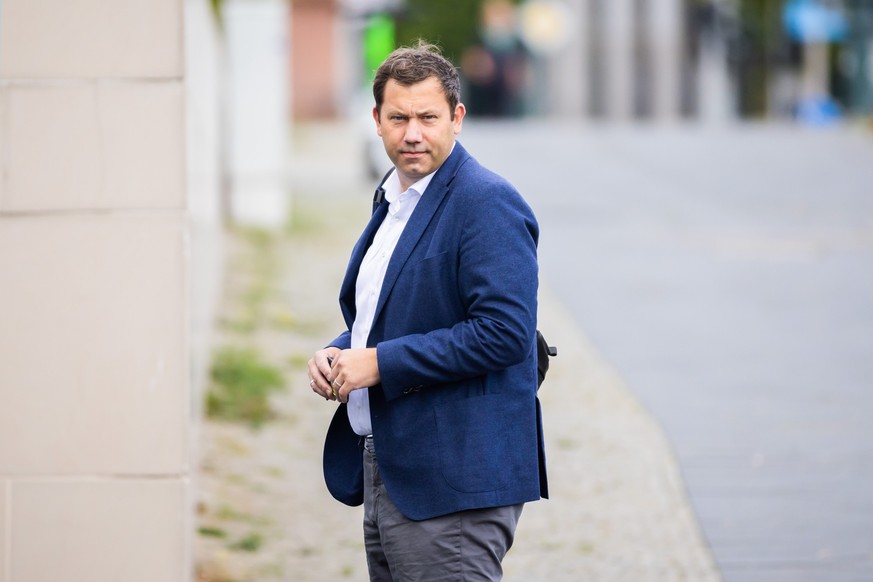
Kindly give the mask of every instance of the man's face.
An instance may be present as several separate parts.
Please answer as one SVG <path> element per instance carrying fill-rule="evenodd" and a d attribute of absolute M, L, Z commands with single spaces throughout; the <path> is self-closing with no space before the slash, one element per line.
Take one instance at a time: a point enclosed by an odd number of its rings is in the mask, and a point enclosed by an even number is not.
<path fill-rule="evenodd" d="M 433 76 L 411 86 L 404 86 L 391 79 L 386 83 L 381 114 L 374 108 L 373 115 L 376 122 L 378 135 L 382 138 L 386 152 L 398 171 L 401 185 L 404 190 L 423 177 L 437 170 L 447 158 L 451 151 L 455 135 L 460 134 L 465 108 L 460 102 L 456 107 L 453 120 L 446 96 L 438 80 Z"/>

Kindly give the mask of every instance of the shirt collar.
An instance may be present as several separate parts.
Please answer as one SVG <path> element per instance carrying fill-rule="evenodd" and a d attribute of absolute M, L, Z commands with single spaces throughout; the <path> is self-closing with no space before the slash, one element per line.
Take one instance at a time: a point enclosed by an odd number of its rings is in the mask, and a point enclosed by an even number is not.
<path fill-rule="evenodd" d="M 385 192 L 385 198 L 389 203 L 394 203 L 405 198 L 407 194 L 413 192 L 419 196 L 423 195 L 437 170 L 425 176 L 410 186 L 406 192 L 400 192 L 401 187 L 396 167 L 384 184 Z M 454 140 L 450 154 L 453 151 L 457 142 Z"/>
<path fill-rule="evenodd" d="M 395 169 L 385 183 L 385 199 L 391 204 L 404 200 L 410 195 L 423 195 L 433 177 L 435 172 L 427 175 L 411 185 L 407 191 L 401 193 L 401 187 L 398 174 Z"/>

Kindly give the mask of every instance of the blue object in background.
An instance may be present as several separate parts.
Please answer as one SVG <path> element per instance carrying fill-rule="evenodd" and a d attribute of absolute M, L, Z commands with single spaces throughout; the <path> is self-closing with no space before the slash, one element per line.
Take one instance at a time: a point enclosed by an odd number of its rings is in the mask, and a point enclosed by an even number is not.
<path fill-rule="evenodd" d="M 842 112 L 838 104 L 830 96 L 819 96 L 802 100 L 797 104 L 796 113 L 797 120 L 805 125 L 815 127 L 824 127 L 836 124 L 842 117 Z"/>
<path fill-rule="evenodd" d="M 793 40 L 804 43 L 825 42 L 835 42 L 845 39 L 847 32 L 847 24 L 845 16 L 839 11 L 824 5 L 817 0 L 790 0 L 785 6 L 783 13 L 783 23 L 789 35 Z"/>

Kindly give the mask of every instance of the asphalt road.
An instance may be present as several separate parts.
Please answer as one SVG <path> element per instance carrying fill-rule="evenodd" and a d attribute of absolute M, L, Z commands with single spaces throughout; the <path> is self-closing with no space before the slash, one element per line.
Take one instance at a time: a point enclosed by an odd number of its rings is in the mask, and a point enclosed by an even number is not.
<path fill-rule="evenodd" d="M 467 121 L 460 140 L 481 162 L 516 183 L 537 213 L 542 229 L 540 249 L 542 276 L 639 399 L 664 427 L 677 455 L 693 505 L 726 582 L 873 581 L 873 135 L 857 130 L 810 131 L 784 126 L 616 128 L 551 124 L 479 124 Z"/>

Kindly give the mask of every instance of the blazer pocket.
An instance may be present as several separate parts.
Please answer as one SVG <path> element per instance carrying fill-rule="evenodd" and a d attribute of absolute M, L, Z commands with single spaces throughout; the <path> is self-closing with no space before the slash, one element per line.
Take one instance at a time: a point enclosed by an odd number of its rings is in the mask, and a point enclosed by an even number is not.
<path fill-rule="evenodd" d="M 441 404 L 434 408 L 442 473 L 448 485 L 455 490 L 466 493 L 476 493 L 500 490 L 510 486 L 511 463 L 502 452 L 500 434 L 510 428 L 504 423 L 509 416 L 509 408 L 505 395 L 484 395 Z"/>
<path fill-rule="evenodd" d="M 434 289 L 440 289 L 448 277 L 450 266 L 450 255 L 447 251 L 415 262 L 408 263 L 400 272 L 396 283 L 404 288 L 404 297 L 409 297 L 409 293 L 421 291 L 429 295 L 433 294 Z"/>
<path fill-rule="evenodd" d="M 438 254 L 424 258 L 413 265 L 412 270 L 416 277 L 421 276 L 429 276 L 443 274 L 447 268 L 450 255 L 447 250 Z"/>
<path fill-rule="evenodd" d="M 443 252 L 407 266 L 400 274 L 392 291 L 392 297 L 398 297 L 407 315 L 403 319 L 417 332 L 425 332 L 437 328 L 447 327 L 456 322 L 463 312 L 457 289 L 457 276 L 451 252 Z"/>

